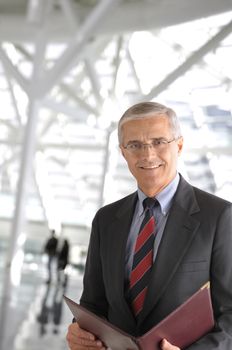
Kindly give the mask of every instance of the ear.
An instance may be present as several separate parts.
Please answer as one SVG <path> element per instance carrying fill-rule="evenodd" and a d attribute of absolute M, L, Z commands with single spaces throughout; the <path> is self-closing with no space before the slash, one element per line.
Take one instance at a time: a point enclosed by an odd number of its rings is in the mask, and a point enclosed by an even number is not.
<path fill-rule="evenodd" d="M 181 153 L 183 148 L 183 140 L 184 142 L 182 135 L 177 141 L 178 153 L 179 157 Z"/>

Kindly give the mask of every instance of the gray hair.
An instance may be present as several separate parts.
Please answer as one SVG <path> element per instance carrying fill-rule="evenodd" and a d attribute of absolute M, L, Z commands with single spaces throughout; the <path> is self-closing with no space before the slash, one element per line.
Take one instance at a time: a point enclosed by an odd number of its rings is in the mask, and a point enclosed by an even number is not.
<path fill-rule="evenodd" d="M 132 106 L 126 110 L 120 119 L 118 125 L 118 137 L 119 143 L 121 145 L 123 136 L 122 128 L 123 124 L 130 120 L 141 119 L 151 117 L 156 117 L 160 115 L 164 115 L 168 118 L 170 127 L 175 138 L 181 137 L 181 133 L 180 124 L 175 111 L 170 108 L 158 103 L 154 102 L 142 102 Z"/>

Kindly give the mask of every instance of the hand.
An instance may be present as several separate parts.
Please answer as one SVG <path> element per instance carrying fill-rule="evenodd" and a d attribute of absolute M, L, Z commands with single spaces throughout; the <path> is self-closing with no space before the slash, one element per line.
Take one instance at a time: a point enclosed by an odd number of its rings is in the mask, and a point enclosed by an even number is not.
<path fill-rule="evenodd" d="M 175 346 L 170 343 L 165 339 L 163 339 L 161 343 L 161 349 L 164 350 L 181 350 L 179 347 Z"/>
<path fill-rule="evenodd" d="M 105 350 L 105 348 L 103 344 L 100 340 L 96 338 L 96 336 L 91 333 L 86 331 L 79 327 L 78 323 L 73 323 L 69 325 L 68 330 L 66 337 L 70 350 Z"/>

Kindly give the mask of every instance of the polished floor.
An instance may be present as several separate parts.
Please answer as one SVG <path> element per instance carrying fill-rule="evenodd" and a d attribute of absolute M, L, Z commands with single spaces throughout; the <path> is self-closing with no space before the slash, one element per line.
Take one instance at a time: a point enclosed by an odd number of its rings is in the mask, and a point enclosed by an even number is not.
<path fill-rule="evenodd" d="M 82 273 L 77 268 L 69 267 L 65 279 L 62 275 L 59 282 L 56 275 L 57 274 L 53 273 L 53 279 L 51 283 L 47 283 L 47 277 L 46 264 L 40 259 L 36 262 L 24 262 L 22 266 L 20 284 L 12 288 L 11 298 L 8 303 L 6 316 L 0 318 L 0 327 L 4 327 L 4 333 L 0 342 L 0 350 L 30 350 L 49 349 L 64 350 L 68 348 L 65 338 L 68 324 L 72 321 L 72 316 L 70 311 L 62 299 L 63 294 L 78 301 L 81 292 L 82 284 Z M 2 294 L 4 267 L 3 256 L 0 257 L 0 267 L 1 305 L 3 299 Z"/>

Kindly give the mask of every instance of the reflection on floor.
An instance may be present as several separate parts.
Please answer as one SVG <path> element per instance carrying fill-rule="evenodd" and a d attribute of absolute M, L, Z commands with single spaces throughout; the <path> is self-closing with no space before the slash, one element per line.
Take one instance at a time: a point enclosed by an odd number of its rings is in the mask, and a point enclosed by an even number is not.
<path fill-rule="evenodd" d="M 25 264 L 23 270 L 20 286 L 14 288 L 12 298 L 8 311 L 8 316 L 6 331 L 4 337 L 4 341 L 2 350 L 42 350 L 51 349 L 52 347 L 57 350 L 66 350 L 68 347 L 65 338 L 68 324 L 71 322 L 72 318 L 70 311 L 62 299 L 63 293 L 73 299 L 78 300 L 81 292 L 82 284 L 82 273 L 78 270 L 73 268 L 69 268 L 65 280 L 55 280 L 50 283 L 46 283 L 46 275 L 45 264 L 35 271 L 29 266 Z M 3 270 L 0 267 L 0 284 L 2 279 Z"/>

